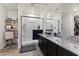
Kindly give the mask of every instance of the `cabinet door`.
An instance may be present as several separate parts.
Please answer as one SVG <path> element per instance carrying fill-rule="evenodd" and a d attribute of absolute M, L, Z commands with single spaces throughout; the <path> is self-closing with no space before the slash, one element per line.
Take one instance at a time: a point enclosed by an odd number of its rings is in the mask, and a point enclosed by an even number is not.
<path fill-rule="evenodd" d="M 56 56 L 56 44 L 48 40 L 47 41 L 47 48 L 46 52 L 47 50 L 47 55 L 50 56 Z"/>
<path fill-rule="evenodd" d="M 47 50 L 47 56 L 56 56 L 56 51 L 51 48 L 53 47 L 48 47 Z"/>
<path fill-rule="evenodd" d="M 44 37 L 42 40 L 42 44 L 43 48 L 42 49 L 45 56 L 47 55 L 47 51 L 46 53 L 47 47 L 47 41 Z"/>
<path fill-rule="evenodd" d="M 57 46 L 57 55 L 60 56 L 77 56 L 75 54 L 67 50 L 66 49 L 59 46 Z"/>
<path fill-rule="evenodd" d="M 48 40 L 47 41 L 47 46 L 52 48 L 52 49 L 56 51 L 56 44 L 55 43 Z"/>
<path fill-rule="evenodd" d="M 41 50 L 42 46 L 42 42 L 41 37 L 40 35 L 39 43 L 38 44 Z"/>
<path fill-rule="evenodd" d="M 40 36 L 39 42 L 39 46 L 44 55 L 46 56 L 47 52 L 46 54 L 46 49 L 47 47 L 45 38 L 44 38 Z"/>

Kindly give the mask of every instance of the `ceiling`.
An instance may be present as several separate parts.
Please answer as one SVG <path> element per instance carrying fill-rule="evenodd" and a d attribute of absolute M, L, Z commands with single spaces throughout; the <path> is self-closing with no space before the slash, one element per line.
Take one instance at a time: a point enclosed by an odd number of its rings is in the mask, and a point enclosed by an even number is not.
<path fill-rule="evenodd" d="M 56 10 L 59 9 L 60 3 L 23 3 L 23 5 L 30 7 L 35 7 L 48 9 L 52 10 Z M 4 6 L 9 10 L 18 10 L 18 3 L 3 3 Z"/>
<path fill-rule="evenodd" d="M 18 4 L 16 3 L 3 3 L 4 6 L 9 10 L 13 10 L 17 11 L 18 9 Z"/>
<path fill-rule="evenodd" d="M 30 7 L 35 7 L 48 9 L 50 11 L 55 10 L 53 11 L 62 10 L 62 5 L 64 9 L 65 6 L 66 7 L 70 7 L 68 8 L 73 7 L 79 9 L 79 4 L 77 3 L 21 3 L 24 5 Z M 18 8 L 18 3 L 3 3 L 3 4 L 7 9 L 12 10 L 16 10 L 17 12 Z"/>
<path fill-rule="evenodd" d="M 61 3 L 28 3 L 26 4 L 22 4 L 25 5 L 27 8 L 27 6 L 30 7 L 34 7 L 43 8 L 51 10 L 56 10 L 61 8 L 60 4 L 61 6 Z"/>

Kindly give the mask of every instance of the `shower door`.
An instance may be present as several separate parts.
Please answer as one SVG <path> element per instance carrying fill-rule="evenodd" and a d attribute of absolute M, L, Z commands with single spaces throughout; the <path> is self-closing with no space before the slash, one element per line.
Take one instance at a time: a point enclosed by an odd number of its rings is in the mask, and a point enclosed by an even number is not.
<path fill-rule="evenodd" d="M 40 25 L 40 29 L 44 29 L 43 28 L 42 24 L 43 22 L 41 18 L 37 18 L 33 17 L 35 18 L 31 17 L 22 17 L 22 38 L 21 42 L 22 40 L 22 45 L 25 45 L 29 42 L 33 40 L 32 37 L 33 36 L 32 33 L 33 30 L 37 30 L 39 25 Z"/>

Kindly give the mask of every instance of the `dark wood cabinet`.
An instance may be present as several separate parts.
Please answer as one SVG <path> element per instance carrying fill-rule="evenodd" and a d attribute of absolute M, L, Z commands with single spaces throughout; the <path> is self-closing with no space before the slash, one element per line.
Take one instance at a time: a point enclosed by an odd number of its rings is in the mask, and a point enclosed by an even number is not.
<path fill-rule="evenodd" d="M 56 44 L 51 42 L 52 41 L 46 40 L 47 42 L 47 48 L 46 53 L 47 51 L 47 56 L 53 56 L 51 55 L 56 56 Z M 50 52 L 49 53 L 49 51 L 50 51 Z"/>
<path fill-rule="evenodd" d="M 51 55 L 55 56 L 56 54 L 56 44 L 53 43 L 47 39 L 41 36 L 40 37 L 39 42 L 39 46 L 41 50 L 45 56 L 53 56 Z M 50 53 L 50 51 L 51 51 L 51 52 Z"/>
<path fill-rule="evenodd" d="M 78 56 L 76 55 L 70 51 L 64 48 L 57 45 L 57 55 L 60 56 Z"/>
<path fill-rule="evenodd" d="M 56 51 L 54 50 L 50 47 L 48 47 L 47 50 L 47 54 L 45 55 L 50 56 L 56 56 Z"/>
<path fill-rule="evenodd" d="M 46 53 L 47 45 L 46 47 L 47 42 L 44 37 L 42 37 L 40 36 L 39 42 L 39 46 L 41 49 L 41 50 L 46 57 L 47 51 Z"/>
<path fill-rule="evenodd" d="M 39 46 L 41 50 L 45 56 L 77 56 L 75 54 L 68 50 L 58 45 L 44 37 L 40 36 L 39 42 Z"/>

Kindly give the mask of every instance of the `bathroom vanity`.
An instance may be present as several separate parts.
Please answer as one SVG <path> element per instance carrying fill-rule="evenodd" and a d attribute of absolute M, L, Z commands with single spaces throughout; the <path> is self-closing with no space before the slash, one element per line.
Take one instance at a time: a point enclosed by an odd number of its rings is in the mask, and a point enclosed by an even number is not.
<path fill-rule="evenodd" d="M 78 44 L 73 43 L 69 41 L 58 37 L 50 36 L 49 36 L 45 34 L 39 34 L 40 37 L 39 42 L 39 46 L 41 50 L 45 56 L 75 56 L 79 55 L 79 48 Z"/>

